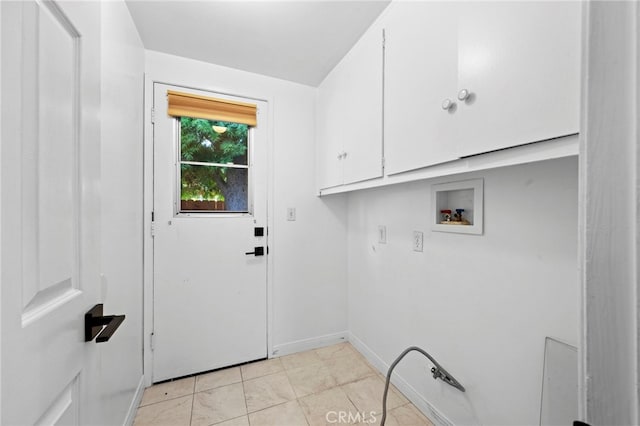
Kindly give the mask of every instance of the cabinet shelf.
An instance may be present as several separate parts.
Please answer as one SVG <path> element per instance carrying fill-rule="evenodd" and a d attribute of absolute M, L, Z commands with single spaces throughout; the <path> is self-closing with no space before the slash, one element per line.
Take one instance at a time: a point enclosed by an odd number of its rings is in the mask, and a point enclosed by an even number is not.
<path fill-rule="evenodd" d="M 457 160 L 447 163 L 391 175 L 352 184 L 336 186 L 332 188 L 321 189 L 318 195 L 323 196 L 410 182 L 480 171 L 569 157 L 579 156 L 579 136 L 575 134 L 555 139 L 529 144 Z"/>

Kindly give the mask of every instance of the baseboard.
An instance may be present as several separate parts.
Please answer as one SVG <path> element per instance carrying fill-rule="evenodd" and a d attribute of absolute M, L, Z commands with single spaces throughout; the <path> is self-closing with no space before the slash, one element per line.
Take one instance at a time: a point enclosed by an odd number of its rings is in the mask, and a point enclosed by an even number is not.
<path fill-rule="evenodd" d="M 336 333 L 310 338 L 291 342 L 278 345 L 274 345 L 273 350 L 269 357 L 275 357 L 287 355 L 295 353 L 319 348 L 343 342 L 348 341 L 348 334 L 347 330 L 342 332 Z"/>
<path fill-rule="evenodd" d="M 445 415 L 430 403 L 419 393 L 401 376 L 397 373 L 393 373 L 391 381 L 406 398 L 410 401 L 426 416 L 438 426 L 452 426 L 455 424 L 448 419 Z M 382 374 L 386 376 L 390 365 L 383 361 L 378 355 L 359 339 L 350 332 L 347 337 L 350 342 L 367 360 L 371 364 Z"/>
<path fill-rule="evenodd" d="M 142 399 L 145 387 L 144 375 L 141 377 L 137 388 L 126 416 L 124 421 L 123 426 L 132 426 L 134 422 L 137 411 L 138 408 Z"/>

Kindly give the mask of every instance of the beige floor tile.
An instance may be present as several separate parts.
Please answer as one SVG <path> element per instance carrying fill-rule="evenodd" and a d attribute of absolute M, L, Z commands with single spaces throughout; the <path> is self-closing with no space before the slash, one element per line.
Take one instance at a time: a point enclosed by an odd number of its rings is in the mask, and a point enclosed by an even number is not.
<path fill-rule="evenodd" d="M 344 356 L 349 355 L 359 355 L 355 349 L 353 348 L 351 344 L 347 342 L 343 342 L 335 345 L 329 346 L 315 350 L 316 353 L 321 359 L 326 360 Z"/>
<path fill-rule="evenodd" d="M 195 377 L 189 377 L 183 379 L 157 384 L 145 389 L 140 406 L 144 406 L 150 404 L 175 398 L 192 394 L 194 390 Z"/>
<path fill-rule="evenodd" d="M 250 414 L 249 418 L 251 426 L 304 426 L 308 425 L 306 418 L 297 400 L 296 400 L 275 406 Z"/>
<path fill-rule="evenodd" d="M 242 416 L 247 414 L 242 383 L 237 383 L 197 393 L 194 396 L 193 410 L 191 424 L 193 426 L 199 426 L 210 425 Z"/>
<path fill-rule="evenodd" d="M 330 373 L 339 385 L 358 380 L 375 374 L 366 361 L 360 357 L 356 356 L 345 356 L 329 359 L 324 361 L 326 366 L 329 368 Z"/>
<path fill-rule="evenodd" d="M 145 406 L 140 407 L 137 412 L 134 422 L 134 426 L 156 425 L 179 426 L 183 425 L 187 426 L 190 424 L 192 403 L 193 396 L 189 395 Z"/>
<path fill-rule="evenodd" d="M 249 413 L 253 412 L 296 399 L 296 396 L 287 376 L 285 372 L 282 372 L 246 381 L 243 383 L 247 409 Z"/>
<path fill-rule="evenodd" d="M 146 390 L 135 420 L 134 425 L 250 426 L 310 426 L 344 424 L 379 425 L 382 416 L 381 409 L 385 377 L 377 372 L 348 342 L 333 346 L 254 363 L 154 386 Z M 431 422 L 421 413 L 392 385 L 388 399 L 388 412 L 386 426 L 432 426 Z"/>
<path fill-rule="evenodd" d="M 305 367 L 309 365 L 314 364 L 322 363 L 322 360 L 314 350 L 310 351 L 302 352 L 284 356 L 280 358 L 285 369 L 292 369 L 296 368 Z"/>
<path fill-rule="evenodd" d="M 268 375 L 280 372 L 284 370 L 282 363 L 280 358 L 271 359 L 257 362 L 243 365 L 241 367 L 242 379 L 246 381 L 251 379 Z"/>
<path fill-rule="evenodd" d="M 376 374 L 363 379 L 340 386 L 358 410 L 362 412 L 372 413 L 382 413 L 382 402 L 384 390 L 384 383 Z M 393 390 L 389 389 L 387 400 L 387 409 L 389 410 L 398 407 L 407 403 L 406 399 L 402 398 Z"/>
<path fill-rule="evenodd" d="M 215 388 L 235 383 L 241 382 L 242 380 L 239 367 L 233 367 L 197 376 L 196 375 L 195 391 L 198 392 Z"/>
<path fill-rule="evenodd" d="M 357 409 L 350 401 L 342 389 L 336 387 L 328 390 L 299 399 L 299 401 L 307 420 L 311 426 L 315 426 L 334 425 L 338 423 L 339 416 L 344 415 L 346 418 L 350 413 L 352 417 L 358 415 Z"/>
<path fill-rule="evenodd" d="M 388 411 L 387 418 L 385 422 L 385 426 L 434 426 L 432 422 L 428 419 L 412 404 L 407 404 L 400 407 Z M 381 421 L 381 414 L 380 419 Z"/>
<path fill-rule="evenodd" d="M 336 381 L 330 373 L 329 368 L 322 363 L 318 364 L 312 364 L 304 367 L 292 369 L 286 371 L 290 382 L 298 398 L 328 389 L 337 385 Z"/>
<path fill-rule="evenodd" d="M 250 426 L 248 416 L 244 415 L 246 416 L 239 417 L 219 423 L 217 423 L 213 426 Z"/>

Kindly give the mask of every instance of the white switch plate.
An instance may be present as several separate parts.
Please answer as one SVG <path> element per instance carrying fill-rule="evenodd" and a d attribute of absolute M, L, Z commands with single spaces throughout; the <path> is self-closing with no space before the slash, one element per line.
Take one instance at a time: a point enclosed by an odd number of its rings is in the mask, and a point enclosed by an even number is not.
<path fill-rule="evenodd" d="M 382 225 L 379 225 L 378 228 L 378 242 L 381 244 L 386 244 L 387 240 L 386 233 L 386 226 Z"/>
<path fill-rule="evenodd" d="M 423 252 L 423 232 L 417 231 L 413 231 L 413 250 L 417 252 Z"/>
<path fill-rule="evenodd" d="M 290 221 L 295 221 L 296 219 L 296 209 L 294 208 L 287 208 L 287 220 Z"/>

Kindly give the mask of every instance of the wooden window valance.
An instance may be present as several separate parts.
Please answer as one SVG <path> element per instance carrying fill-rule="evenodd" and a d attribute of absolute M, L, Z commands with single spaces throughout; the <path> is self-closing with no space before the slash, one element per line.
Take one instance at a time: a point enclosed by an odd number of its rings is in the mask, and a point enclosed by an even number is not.
<path fill-rule="evenodd" d="M 180 92 L 168 91 L 168 115 L 176 117 L 189 117 L 245 124 L 252 126 L 257 126 L 257 106 L 253 104 L 203 96 Z"/>

